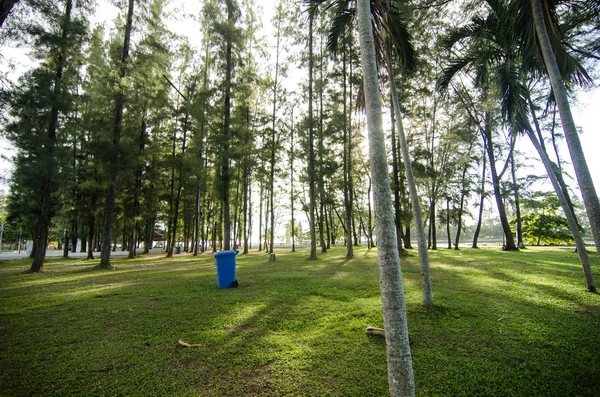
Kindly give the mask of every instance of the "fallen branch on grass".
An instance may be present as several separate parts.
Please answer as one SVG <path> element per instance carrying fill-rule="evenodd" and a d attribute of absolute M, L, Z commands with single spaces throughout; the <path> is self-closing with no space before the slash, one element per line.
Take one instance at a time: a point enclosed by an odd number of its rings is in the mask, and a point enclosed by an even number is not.
<path fill-rule="evenodd" d="M 369 334 L 386 337 L 385 336 L 385 332 L 384 329 L 380 328 L 372 327 L 367 327 L 366 329 L 366 333 Z"/>
<path fill-rule="evenodd" d="M 184 347 L 200 347 L 203 345 L 199 344 L 191 344 L 184 341 L 180 339 L 179 342 L 180 345 Z"/>

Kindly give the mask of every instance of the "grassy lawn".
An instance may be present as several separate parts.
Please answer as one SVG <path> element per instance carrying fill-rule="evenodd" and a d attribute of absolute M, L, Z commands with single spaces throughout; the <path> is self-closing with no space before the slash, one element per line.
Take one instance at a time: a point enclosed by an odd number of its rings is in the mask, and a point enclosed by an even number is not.
<path fill-rule="evenodd" d="M 180 255 L 171 260 L 160 256 L 114 260 L 116 271 L 100 271 L 91 269 L 98 261 L 70 260 L 49 260 L 41 274 L 25 274 L 29 260 L 0 263 L 0 396 L 103 396 L 383 396 L 388 393 L 384 339 L 364 334 L 365 326 L 383 326 L 376 251 L 359 248 L 353 261 L 345 261 L 343 248 L 335 248 L 315 261 L 306 261 L 307 252 L 278 252 L 276 263 L 268 263 L 266 254 L 238 255 L 237 276 L 240 288 L 218 290 L 212 254 L 196 257 Z M 600 296 L 586 292 L 581 268 L 572 250 L 547 248 L 510 253 L 495 249 L 430 251 L 435 309 L 429 312 L 420 307 L 421 288 L 416 250 L 402 260 L 417 393 L 422 396 L 600 396 Z M 196 348 L 182 348 L 178 339 L 202 345 Z M 600 268 L 593 257 L 596 282 L 600 285 Z"/>

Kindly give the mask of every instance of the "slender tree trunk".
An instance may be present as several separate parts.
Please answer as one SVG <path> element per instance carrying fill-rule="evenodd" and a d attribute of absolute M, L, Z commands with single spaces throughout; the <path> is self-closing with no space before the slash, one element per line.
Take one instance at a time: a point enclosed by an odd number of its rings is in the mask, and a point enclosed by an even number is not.
<path fill-rule="evenodd" d="M 369 181 L 367 193 L 368 215 L 367 223 L 368 229 L 366 236 L 367 234 L 368 243 L 368 247 L 369 249 L 373 247 L 374 247 L 373 235 L 372 214 L 371 193 L 372 189 L 372 178 L 368 175 Z"/>
<path fill-rule="evenodd" d="M 274 241 L 274 223 L 275 219 L 274 204 L 275 169 L 276 133 L 277 94 L 278 87 L 279 69 L 280 44 L 281 34 L 281 13 L 277 19 L 276 48 L 276 54 L 275 73 L 273 85 L 273 100 L 272 115 L 271 138 L 270 169 L 270 187 L 269 196 L 271 212 L 271 219 L 270 217 L 271 228 L 269 254 L 270 254 L 269 261 L 275 261 L 276 257 L 273 251 Z"/>
<path fill-rule="evenodd" d="M 295 209 L 294 205 L 295 201 L 294 192 L 294 162 L 295 158 L 294 145 L 294 112 L 292 107 L 292 116 L 291 114 L 292 121 L 290 131 L 290 192 L 291 214 L 291 234 L 292 252 L 295 252 Z"/>
<path fill-rule="evenodd" d="M 513 191 L 515 203 L 516 221 L 517 243 L 518 248 L 525 248 L 522 232 L 522 227 L 520 206 L 519 199 L 519 189 L 516 178 L 515 171 L 514 151 L 512 151 L 510 155 L 511 174 L 513 185 Z"/>
<path fill-rule="evenodd" d="M 106 197 L 104 227 L 102 239 L 102 246 L 100 268 L 112 269 L 113 267 L 110 262 L 110 257 L 112 238 L 112 225 L 114 214 L 116 190 L 116 182 L 118 171 L 117 165 L 119 161 L 118 154 L 122 127 L 123 111 L 125 99 L 125 94 L 122 89 L 118 89 L 115 98 L 115 113 L 113 133 L 113 142 L 112 165 L 110 173 L 110 179 Z M 122 53 L 120 64 L 119 79 L 123 80 L 126 75 L 132 26 L 134 7 L 134 0 L 129 0 Z"/>
<path fill-rule="evenodd" d="M 452 249 L 451 229 L 450 226 L 450 214 L 449 199 L 447 196 L 446 201 L 446 222 L 447 242 L 447 249 Z"/>
<path fill-rule="evenodd" d="M 319 117 L 318 140 L 318 173 L 319 203 L 319 213 L 318 217 L 319 229 L 319 238 L 321 250 L 321 253 L 327 253 L 327 248 L 325 239 L 326 231 L 326 227 L 325 223 L 327 218 L 325 213 L 325 191 L 323 165 L 324 144 L 323 125 L 323 92 L 324 88 L 323 71 L 324 56 L 323 55 L 323 35 L 320 35 L 319 72 L 320 72 L 318 89 L 319 93 Z"/>
<path fill-rule="evenodd" d="M 500 182 L 495 165 L 495 158 L 492 140 L 492 136 L 491 115 L 486 111 L 485 120 L 485 148 L 486 146 L 489 161 L 493 187 L 499 215 L 505 238 L 505 243 L 503 250 L 513 251 L 518 249 L 515 244 L 512 232 L 507 217 L 504 203 L 500 189 Z"/>
<path fill-rule="evenodd" d="M 315 185 L 315 169 L 314 146 L 314 131 L 313 108 L 313 68 L 314 64 L 313 49 L 313 29 L 314 15 L 310 14 L 309 19 L 309 102 L 308 116 L 309 132 L 308 141 L 309 145 L 308 152 L 309 200 L 309 215 L 310 231 L 311 245 L 309 259 L 313 260 L 317 259 L 317 243 L 316 238 L 315 207 L 316 198 Z"/>
<path fill-rule="evenodd" d="M 68 251 L 69 241 L 69 233 L 68 229 L 65 229 L 64 231 L 63 242 L 63 258 L 68 258 L 69 254 L 68 256 L 69 249 Z"/>
<path fill-rule="evenodd" d="M 412 366 L 412 358 L 410 348 L 401 270 L 395 228 L 392 202 L 381 113 L 381 95 L 379 91 L 378 75 L 369 0 L 358 0 L 357 4 L 361 57 L 363 69 L 365 98 L 367 112 L 369 145 L 369 154 L 375 194 L 375 208 L 378 242 L 378 252 L 383 314 L 386 339 L 389 387 L 391 396 L 415 396 L 415 384 Z"/>
<path fill-rule="evenodd" d="M 436 221 L 436 198 L 432 197 L 431 199 L 429 213 L 429 238 L 428 247 L 434 250 L 437 250 L 437 236 L 436 232 L 437 228 Z"/>
<path fill-rule="evenodd" d="M 88 218 L 88 239 L 87 243 L 88 245 L 86 258 L 91 260 L 95 258 L 93 253 L 94 249 L 95 227 L 95 194 L 94 194 L 91 201 L 92 205 L 92 209 L 90 209 L 91 213 Z"/>
<path fill-rule="evenodd" d="M 223 216 L 223 250 L 231 250 L 231 227 L 230 204 L 230 193 L 229 195 L 230 179 L 229 162 L 230 158 L 229 147 L 229 143 L 231 136 L 231 91 L 233 66 L 232 51 L 233 44 L 232 31 L 226 35 L 226 73 L 225 82 L 224 105 L 223 144 L 221 159 L 221 179 L 222 189 L 221 193 Z M 231 0 L 227 0 L 228 22 L 228 29 L 233 30 L 234 22 L 233 5 Z"/>
<path fill-rule="evenodd" d="M 457 226 L 457 230 L 455 238 L 454 249 L 459 251 L 459 246 L 462 229 L 462 219 L 464 208 L 464 203 L 467 192 L 467 183 L 466 176 L 469 164 L 470 163 L 466 162 L 463 167 L 461 179 L 461 183 L 460 202 L 458 215 Z M 473 142 L 472 144 L 472 140 L 469 145 L 468 155 L 470 158 Z"/>
<path fill-rule="evenodd" d="M 342 75 L 343 79 L 343 114 L 344 118 L 343 131 L 343 168 L 344 190 L 345 226 L 346 259 L 350 259 L 354 257 L 353 249 L 352 230 L 352 204 L 350 196 L 351 188 L 351 169 L 350 165 L 351 149 L 351 115 L 348 111 L 347 106 L 348 97 L 347 86 L 347 48 L 344 44 L 343 52 L 342 67 L 343 71 Z"/>
<path fill-rule="evenodd" d="M 529 132 L 529 136 L 534 146 L 540 155 L 543 163 L 549 176 L 556 193 L 558 197 L 568 222 L 570 231 L 573 235 L 574 240 L 576 244 L 577 250 L 583 270 L 588 292 L 597 292 L 590 263 L 588 255 L 583 238 L 581 235 L 577 221 L 571 209 L 555 174 L 551 162 L 546 153 L 542 148 L 539 142 L 533 132 Z"/>
<path fill-rule="evenodd" d="M 583 270 L 587 288 L 591 292 L 597 292 L 590 263 L 584 240 L 581 234 L 579 224 L 575 216 L 572 204 L 568 197 L 568 193 L 563 187 L 560 182 L 558 168 L 550 159 L 541 140 L 537 139 L 533 132 L 529 132 L 528 135 L 541 158 L 559 200 L 575 242 L 578 254 Z M 530 109 L 532 113 L 534 124 L 539 136 L 541 132 L 535 113 L 532 102 L 530 100 Z"/>
<path fill-rule="evenodd" d="M 600 204 L 597 194 L 582 148 L 574 120 L 571 113 L 568 97 L 556 59 L 553 53 L 543 13 L 541 0 L 531 0 L 533 18 L 535 27 L 542 53 L 561 118 L 563 129 L 583 199 L 593 235 L 597 253 L 600 258 Z"/>
<path fill-rule="evenodd" d="M 484 146 L 483 150 L 482 159 L 483 164 L 482 168 L 482 172 L 480 192 L 480 197 L 478 218 L 477 225 L 475 230 L 472 244 L 472 248 L 478 248 L 478 240 L 482 225 L 483 215 L 483 210 L 485 195 L 485 185 L 486 171 L 487 159 L 486 148 L 486 144 L 484 141 Z"/>
<path fill-rule="evenodd" d="M 399 172 L 400 163 L 398 158 L 397 149 L 394 106 L 393 107 L 393 99 L 390 113 L 391 117 L 391 135 L 392 157 L 392 174 L 393 176 L 392 183 L 394 195 L 394 206 L 396 230 L 399 251 L 403 252 L 403 227 L 401 221 L 400 183 Z"/>
<path fill-rule="evenodd" d="M 417 237 L 417 241 L 423 290 L 423 305 L 427 308 L 433 307 L 433 300 L 430 271 L 430 264 L 421 214 L 419 199 L 410 155 L 402 121 L 402 115 L 399 102 L 394 73 L 391 67 L 392 63 L 391 54 L 391 46 L 388 40 L 388 75 L 390 79 L 390 86 L 396 118 L 396 127 L 405 166 L 406 175 L 409 191 Z"/>
<path fill-rule="evenodd" d="M 263 228 L 262 230 L 263 212 L 263 205 L 264 199 L 263 201 L 264 193 L 263 195 L 264 188 L 264 184 L 262 180 L 260 183 L 259 204 L 259 226 L 258 231 L 259 229 L 259 242 L 258 251 L 262 251 L 262 236 Z M 266 234 L 265 236 L 265 242 L 266 240 Z"/>
<path fill-rule="evenodd" d="M 56 135 L 60 110 L 59 105 L 62 96 L 63 72 L 66 62 L 67 42 L 70 31 L 72 6 L 72 0 L 67 0 L 64 13 L 60 47 L 55 71 L 53 97 L 50 119 L 48 127 L 45 158 L 50 162 L 46 165 L 43 173 L 40 193 L 41 197 L 36 239 L 36 249 L 33 253 L 33 260 L 30 268 L 30 272 L 38 272 L 42 269 L 44 262 L 48 237 L 48 231 L 51 220 L 51 198 L 53 173 L 56 167 L 54 165 L 54 154 L 56 143 Z"/>

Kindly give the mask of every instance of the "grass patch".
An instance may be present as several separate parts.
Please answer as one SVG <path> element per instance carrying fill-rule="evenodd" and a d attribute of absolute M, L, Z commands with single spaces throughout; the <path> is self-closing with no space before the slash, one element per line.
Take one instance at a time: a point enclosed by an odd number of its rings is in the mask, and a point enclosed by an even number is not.
<path fill-rule="evenodd" d="M 197 257 L 114 259 L 115 271 L 93 270 L 97 261 L 50 259 L 41 274 L 27 274 L 29 260 L 0 263 L 0 395 L 29 395 L 226 396 L 378 396 L 388 394 L 384 339 L 364 334 L 366 326 L 383 326 L 376 250 L 356 249 L 356 258 L 347 262 L 343 248 L 335 248 L 315 261 L 306 260 L 307 252 L 279 252 L 275 263 L 267 263 L 268 255 L 257 253 L 237 256 L 239 288 L 218 290 L 212 254 Z M 421 287 L 416 251 L 402 261 L 417 390 L 421 396 L 600 396 L 600 295 L 586 293 L 581 267 L 571 249 L 536 249 L 507 253 L 496 249 L 430 251 L 435 309 L 429 312 L 420 307 Z M 202 346 L 195 349 L 178 346 L 179 339 Z M 594 261 L 595 276 L 600 279 L 600 269 Z"/>

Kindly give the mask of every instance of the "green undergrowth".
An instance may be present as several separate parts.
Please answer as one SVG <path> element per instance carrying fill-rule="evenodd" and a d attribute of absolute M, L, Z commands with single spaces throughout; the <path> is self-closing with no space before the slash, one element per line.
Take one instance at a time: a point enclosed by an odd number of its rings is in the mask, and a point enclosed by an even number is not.
<path fill-rule="evenodd" d="M 169 259 L 159 256 L 112 260 L 117 270 L 110 271 L 93 269 L 98 261 L 49 259 L 40 274 L 27 274 L 29 260 L 0 263 L 0 396 L 386 396 L 388 392 L 384 339 L 364 333 L 366 326 L 383 326 L 376 249 L 357 248 L 354 260 L 346 260 L 344 248 L 334 248 L 314 262 L 306 259 L 308 252 L 277 252 L 277 261 L 270 263 L 264 252 L 237 256 L 238 289 L 218 289 L 213 256 L 208 254 L 197 257 L 182 255 Z M 582 271 L 573 250 L 550 248 L 505 252 L 498 249 L 430 250 L 435 309 L 427 311 L 420 305 L 421 287 L 416 249 L 402 260 L 417 396 L 600 396 L 600 296 L 586 292 Z M 185 348 L 177 344 L 180 339 L 201 347 Z M 600 282 L 600 269 L 595 260 L 594 270 Z"/>

